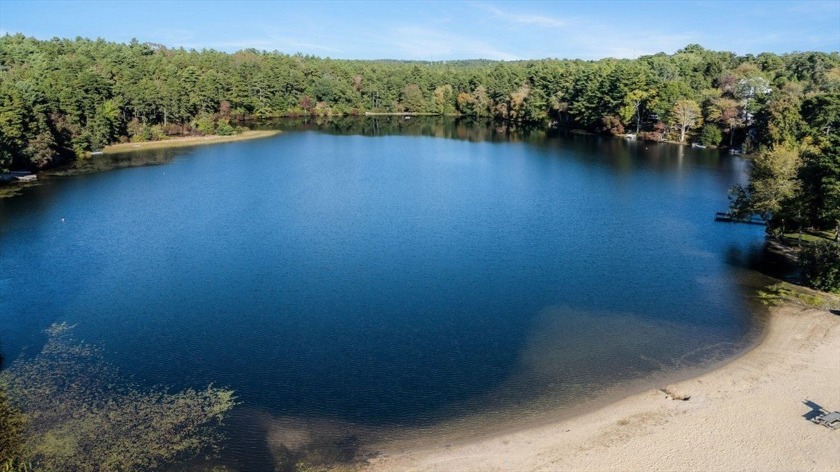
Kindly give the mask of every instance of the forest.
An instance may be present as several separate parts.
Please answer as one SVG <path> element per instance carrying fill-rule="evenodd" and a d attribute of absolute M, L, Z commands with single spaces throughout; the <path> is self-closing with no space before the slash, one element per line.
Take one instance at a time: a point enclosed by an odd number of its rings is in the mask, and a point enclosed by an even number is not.
<path fill-rule="evenodd" d="M 385 60 L 338 60 L 249 49 L 231 53 L 209 50 L 175 49 L 134 40 L 127 44 L 81 38 L 40 40 L 19 34 L 0 36 L 0 171 L 45 169 L 99 150 L 109 143 L 166 139 L 171 136 L 235 133 L 250 120 L 292 116 L 330 116 L 404 112 L 452 115 L 468 119 L 491 120 L 516 126 L 528 124 L 615 135 L 633 134 L 639 139 L 718 147 L 752 156 L 750 184 L 733 189 L 731 197 L 735 216 L 759 215 L 768 222 L 768 231 L 783 235 L 791 230 L 834 233 L 823 239 L 836 239 L 840 228 L 840 53 L 800 52 L 777 54 L 740 55 L 689 45 L 673 54 L 660 53 L 635 59 L 494 61 L 484 60 L 426 62 Z M 840 256 L 835 243 L 813 256 L 816 260 L 837 259 L 834 275 L 821 274 L 815 286 L 840 288 Z"/>

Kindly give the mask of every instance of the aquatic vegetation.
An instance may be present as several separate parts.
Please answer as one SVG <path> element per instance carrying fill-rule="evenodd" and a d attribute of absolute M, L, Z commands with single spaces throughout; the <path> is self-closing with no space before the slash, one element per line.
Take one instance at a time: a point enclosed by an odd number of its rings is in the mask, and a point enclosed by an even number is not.
<path fill-rule="evenodd" d="M 236 402 L 232 391 L 211 386 L 201 390 L 189 389 L 173 393 L 162 387 L 142 389 L 121 379 L 116 368 L 106 362 L 100 350 L 94 346 L 75 340 L 71 335 L 72 326 L 54 323 L 47 331 L 49 338 L 41 353 L 31 359 L 19 359 L 0 375 L 0 389 L 7 391 L 9 403 L 0 407 L 19 409 L 26 426 L 25 436 L 10 439 L 18 442 L 12 452 L 16 457 L 5 458 L 13 471 L 14 464 L 32 464 L 36 469 L 76 471 L 101 470 L 154 470 L 167 463 L 205 453 L 215 452 L 222 437 L 216 428 Z"/>
<path fill-rule="evenodd" d="M 9 400 L 7 392 L 0 386 L 0 471 L 4 472 L 23 469 L 19 462 L 23 449 L 25 441 L 25 432 L 27 424 L 27 418 L 20 410 L 12 406 Z"/>

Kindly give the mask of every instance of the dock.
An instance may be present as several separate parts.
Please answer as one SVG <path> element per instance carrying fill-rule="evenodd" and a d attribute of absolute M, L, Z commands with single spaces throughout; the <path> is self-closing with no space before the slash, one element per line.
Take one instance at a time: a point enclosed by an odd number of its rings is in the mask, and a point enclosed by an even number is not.
<path fill-rule="evenodd" d="M 4 173 L 0 174 L 0 183 L 23 182 L 31 182 L 37 180 L 37 175 L 26 171 L 11 171 L 13 172 Z"/>
<path fill-rule="evenodd" d="M 759 217 L 753 216 L 746 218 L 740 218 L 735 216 L 730 213 L 724 212 L 716 212 L 715 217 L 715 221 L 722 222 L 740 223 L 758 225 L 765 226 L 768 224 L 764 220 Z"/>

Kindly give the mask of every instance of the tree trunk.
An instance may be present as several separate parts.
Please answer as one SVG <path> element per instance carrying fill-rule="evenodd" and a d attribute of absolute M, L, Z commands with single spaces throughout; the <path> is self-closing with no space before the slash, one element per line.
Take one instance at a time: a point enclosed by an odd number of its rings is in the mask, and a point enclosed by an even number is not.
<path fill-rule="evenodd" d="M 684 142 L 684 140 L 686 128 L 685 126 L 681 126 L 680 144 Z"/>
<path fill-rule="evenodd" d="M 640 105 L 637 105 L 636 109 L 637 113 L 636 130 L 636 135 L 638 135 L 640 130 Z"/>

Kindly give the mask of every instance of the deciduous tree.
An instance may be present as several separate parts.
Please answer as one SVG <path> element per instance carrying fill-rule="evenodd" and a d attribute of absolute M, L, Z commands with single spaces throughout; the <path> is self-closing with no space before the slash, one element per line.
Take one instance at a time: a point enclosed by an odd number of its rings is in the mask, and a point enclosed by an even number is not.
<path fill-rule="evenodd" d="M 699 105 L 695 102 L 691 100 L 678 100 L 672 110 L 672 118 L 674 123 L 679 127 L 680 133 L 680 142 L 683 143 L 685 139 L 685 134 L 687 130 L 700 124 L 701 120 L 701 111 Z"/>

